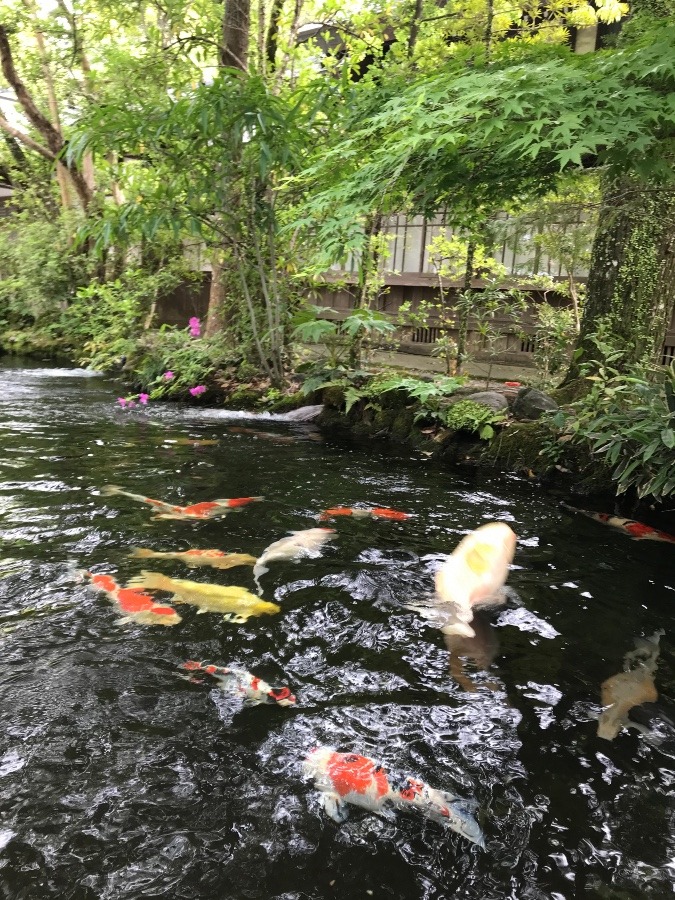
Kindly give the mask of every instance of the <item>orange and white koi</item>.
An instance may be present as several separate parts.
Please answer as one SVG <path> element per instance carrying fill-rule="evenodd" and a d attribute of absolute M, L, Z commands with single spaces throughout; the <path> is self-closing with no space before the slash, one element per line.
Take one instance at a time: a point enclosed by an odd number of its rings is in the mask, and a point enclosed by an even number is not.
<path fill-rule="evenodd" d="M 206 520 L 221 516 L 251 503 L 261 501 L 263 497 L 250 497 L 227 499 L 220 499 L 202 502 L 183 507 L 130 492 L 115 485 L 107 485 L 100 490 L 103 496 L 121 495 L 149 505 L 158 512 L 153 518 L 158 519 L 191 520 Z"/>
<path fill-rule="evenodd" d="M 319 517 L 319 521 L 324 521 L 333 517 L 346 516 L 351 516 L 357 518 L 361 518 L 386 519 L 394 521 L 403 521 L 412 517 L 412 514 L 388 508 L 377 507 L 373 508 L 345 507 L 334 507 L 323 511 Z"/>
<path fill-rule="evenodd" d="M 158 604 L 152 596 L 139 590 L 121 587 L 112 576 L 105 574 L 93 574 L 88 571 L 84 573 L 89 579 L 92 586 L 106 594 L 110 600 L 124 616 L 118 622 L 119 626 L 133 622 L 145 625 L 153 625 L 172 626 L 181 622 L 181 618 L 171 606 L 164 604 Z"/>
<path fill-rule="evenodd" d="M 293 531 L 289 536 L 274 542 L 266 548 L 256 561 L 253 571 L 254 580 L 260 591 L 259 577 L 268 571 L 267 563 L 274 561 L 295 560 L 302 558 L 315 558 L 321 556 L 321 548 L 324 543 L 333 539 L 335 535 L 335 530 L 331 528 L 312 528 L 299 531 Z"/>
<path fill-rule="evenodd" d="M 476 609 L 505 604 L 505 598 L 500 592 L 506 581 L 516 545 L 516 535 L 506 523 L 494 522 L 480 527 L 465 537 L 442 565 L 435 578 L 436 597 L 425 605 L 411 607 L 440 628 L 446 634 L 456 634 L 471 638 L 476 635 L 470 625 Z"/>
<path fill-rule="evenodd" d="M 351 804 L 381 815 L 391 807 L 418 809 L 426 817 L 444 824 L 478 846 L 485 848 L 484 836 L 473 815 L 477 805 L 475 801 L 462 799 L 451 793 L 434 789 L 419 779 L 389 771 L 372 759 L 355 753 L 339 753 L 328 747 L 319 747 L 310 752 L 304 763 L 305 775 L 314 778 L 314 785 L 321 793 L 321 802 L 326 812 L 335 821 L 341 824 L 347 817 L 346 805 Z"/>
<path fill-rule="evenodd" d="M 671 543 L 675 543 L 675 536 L 669 534 L 634 520 L 608 514 L 595 512 L 573 507 L 561 501 L 560 506 L 569 512 L 582 515 L 593 520 L 617 529 L 630 536 L 635 540 L 650 540 Z"/>
<path fill-rule="evenodd" d="M 205 674 L 211 676 L 216 680 L 223 691 L 236 697 L 240 697 L 246 705 L 256 705 L 266 703 L 276 703 L 281 706 L 288 706 L 296 704 L 296 699 L 288 687 L 274 688 L 261 679 L 246 670 L 235 668 L 218 666 L 189 660 L 180 667 L 185 670 L 192 673 Z M 199 681 L 199 678 L 192 678 L 193 681 Z"/>
<path fill-rule="evenodd" d="M 250 554 L 238 553 L 227 553 L 214 549 L 190 549 L 186 551 L 167 552 L 150 550 L 145 548 L 134 548 L 130 554 L 130 558 L 159 558 L 179 561 L 190 567 L 203 566 L 209 566 L 220 569 L 227 569 L 239 566 L 248 565 L 253 566 L 257 559 Z"/>

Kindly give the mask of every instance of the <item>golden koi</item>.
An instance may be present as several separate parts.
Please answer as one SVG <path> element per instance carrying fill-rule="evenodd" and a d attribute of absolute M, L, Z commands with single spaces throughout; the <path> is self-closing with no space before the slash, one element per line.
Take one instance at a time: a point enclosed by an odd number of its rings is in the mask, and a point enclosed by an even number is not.
<path fill-rule="evenodd" d="M 572 513 L 576 513 L 619 530 L 629 535 L 635 540 L 650 540 L 671 543 L 675 543 L 675 536 L 669 534 L 637 521 L 604 513 L 599 513 L 573 507 L 565 503 L 560 503 L 561 507 Z"/>
<path fill-rule="evenodd" d="M 639 725 L 630 721 L 627 716 L 631 708 L 647 702 L 655 702 L 658 698 L 654 677 L 660 652 L 659 641 L 664 632 L 660 629 L 651 638 L 636 640 L 636 649 L 627 653 L 624 658 L 624 671 L 612 676 L 601 684 L 601 701 L 604 708 L 598 720 L 597 734 L 600 738 L 611 740 L 617 736 L 622 727 L 635 727 L 642 731 Z"/>
<path fill-rule="evenodd" d="M 261 501 L 263 497 L 250 497 L 227 499 L 219 499 L 212 501 L 207 501 L 182 507 L 127 491 L 115 485 L 106 485 L 101 490 L 102 496 L 121 495 L 149 505 L 158 512 L 153 518 L 158 519 L 191 520 L 206 520 L 225 515 L 233 510 L 247 505 L 253 502 Z"/>
<path fill-rule="evenodd" d="M 335 530 L 331 528 L 313 528 L 300 531 L 293 531 L 289 537 L 282 538 L 268 546 L 257 560 L 253 570 L 254 579 L 260 591 L 259 577 L 268 571 L 267 562 L 286 560 L 294 560 L 302 558 L 315 558 L 321 556 L 321 547 L 328 541 L 334 538 Z"/>
<path fill-rule="evenodd" d="M 247 565 L 253 566 L 257 559 L 250 554 L 240 553 L 227 553 L 214 549 L 192 549 L 185 551 L 168 552 L 156 551 L 144 548 L 134 548 L 130 554 L 130 558 L 152 558 L 177 560 L 190 567 L 203 566 L 209 566 L 220 569 L 227 569 Z"/>
<path fill-rule="evenodd" d="M 263 600 L 242 587 L 232 586 L 224 586 L 171 578 L 158 573 L 143 570 L 140 575 L 129 581 L 130 587 L 173 592 L 172 602 L 176 604 L 189 604 L 199 607 L 198 613 L 212 612 L 224 614 L 227 620 L 237 623 L 243 623 L 250 617 L 275 614 L 281 611 L 278 605 Z"/>
<path fill-rule="evenodd" d="M 108 598 L 125 617 L 117 622 L 121 625 L 134 621 L 139 624 L 170 626 L 180 623 L 181 618 L 171 606 L 158 604 L 153 597 L 141 591 L 122 587 L 118 584 L 112 576 L 105 574 L 93 574 L 89 572 L 85 572 L 93 587 L 107 594 Z"/>

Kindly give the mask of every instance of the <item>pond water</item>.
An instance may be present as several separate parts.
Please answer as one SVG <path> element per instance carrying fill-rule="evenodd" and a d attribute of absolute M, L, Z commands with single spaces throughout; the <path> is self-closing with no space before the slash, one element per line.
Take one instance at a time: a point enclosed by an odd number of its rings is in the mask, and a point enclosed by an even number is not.
<path fill-rule="evenodd" d="M 308 428 L 269 421 L 243 424 L 282 436 L 282 441 L 237 430 L 225 412 L 159 403 L 131 413 L 115 407 L 116 385 L 86 372 L 6 362 L 0 369 L 0 496 L 2 551 L 0 566 L 0 895 L 8 900 L 174 898 L 233 900 L 265 898 L 660 898 L 675 892 L 675 740 L 661 727 L 661 743 L 631 729 L 608 741 L 597 737 L 601 682 L 618 672 L 635 639 L 663 629 L 656 682 L 665 711 L 675 691 L 675 547 L 637 541 L 560 510 L 551 495 L 512 477 L 443 470 L 421 456 L 318 440 Z M 162 550 L 212 548 L 256 554 L 289 531 L 313 527 L 325 507 L 362 503 L 414 512 L 407 522 L 336 519 L 337 538 L 321 558 L 272 564 L 261 582 L 266 599 L 278 601 L 282 613 L 237 625 L 181 605 L 182 623 L 172 629 L 119 624 L 114 607 L 77 575 L 85 568 L 127 579 L 146 567 L 177 577 L 253 588 L 251 569 L 187 569 L 178 562 L 128 559 L 135 545 Z M 480 663 L 451 673 L 445 638 L 406 606 L 431 592 L 435 567 L 467 531 L 495 518 L 509 523 L 520 537 L 509 582 L 524 604 L 483 625 Z M 478 800 L 485 851 L 413 811 L 385 819 L 354 808 L 343 826 L 328 819 L 300 765 L 307 751 L 320 744 L 363 753 L 433 785 Z M 211 686 L 177 677 L 187 659 L 240 666 L 297 694 L 297 706 L 240 708 Z M 222 497 L 264 495 L 264 501 L 212 522 L 153 521 L 150 509 L 124 497 L 99 496 L 105 483 L 181 504 Z"/>

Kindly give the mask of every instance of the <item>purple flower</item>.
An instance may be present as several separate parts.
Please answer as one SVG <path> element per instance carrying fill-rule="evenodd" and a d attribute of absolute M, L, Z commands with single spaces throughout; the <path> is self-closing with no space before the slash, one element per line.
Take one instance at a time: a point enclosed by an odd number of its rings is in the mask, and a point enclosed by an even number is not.
<path fill-rule="evenodd" d="M 175 376 L 173 371 L 168 371 L 164 373 L 163 378 L 168 381 L 173 379 Z"/>
<path fill-rule="evenodd" d="M 198 396 L 202 394 L 206 391 L 206 387 L 203 385 L 199 385 L 189 389 L 190 394 L 194 397 Z"/>
<path fill-rule="evenodd" d="M 123 408 L 127 407 L 126 406 L 128 401 L 124 398 L 120 396 L 117 400 L 117 403 Z"/>
<path fill-rule="evenodd" d="M 189 326 L 191 336 L 196 337 L 200 337 L 201 331 L 201 325 L 199 317 L 191 317 L 188 324 Z"/>
<path fill-rule="evenodd" d="M 147 405 L 149 399 L 149 395 L 146 393 L 140 393 L 138 397 L 138 402 L 142 405 Z"/>

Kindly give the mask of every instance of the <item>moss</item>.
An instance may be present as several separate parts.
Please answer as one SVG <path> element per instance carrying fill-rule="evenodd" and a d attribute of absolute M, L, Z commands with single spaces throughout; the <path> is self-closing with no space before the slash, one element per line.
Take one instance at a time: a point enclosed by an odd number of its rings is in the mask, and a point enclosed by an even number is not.
<path fill-rule="evenodd" d="M 264 392 L 250 388 L 238 388 L 229 395 L 225 401 L 225 405 L 232 408 L 245 409 L 252 409 L 257 406 L 260 398 Z"/>
<path fill-rule="evenodd" d="M 540 452 L 545 443 L 551 440 L 553 433 L 547 425 L 536 422 L 519 422 L 503 430 L 494 438 L 486 452 L 486 456 L 511 468 L 518 468 L 522 467 L 534 469 L 543 467 Z"/>
<path fill-rule="evenodd" d="M 338 386 L 333 386 L 324 389 L 322 397 L 322 401 L 325 406 L 340 409 L 344 409 L 345 401 L 345 388 Z"/>
<path fill-rule="evenodd" d="M 592 386 L 592 382 L 587 379 L 579 377 L 572 380 L 568 383 L 552 391 L 549 395 L 561 406 L 563 406 L 577 401 L 585 396 L 590 390 Z"/>
<path fill-rule="evenodd" d="M 373 420 L 373 424 L 379 431 L 392 429 L 391 428 L 396 418 L 397 414 L 396 410 L 384 408 L 385 409 L 380 409 L 376 412 Z"/>
<path fill-rule="evenodd" d="M 416 409 L 412 408 L 404 408 L 397 413 L 392 423 L 391 430 L 391 436 L 393 440 L 400 442 L 404 442 L 409 439 L 412 432 Z"/>
<path fill-rule="evenodd" d="M 301 394 L 302 393 L 298 391 L 294 393 L 285 395 L 270 404 L 265 404 L 265 410 L 271 412 L 280 413 L 296 409 L 300 407 L 308 404 L 308 398 Z"/>

